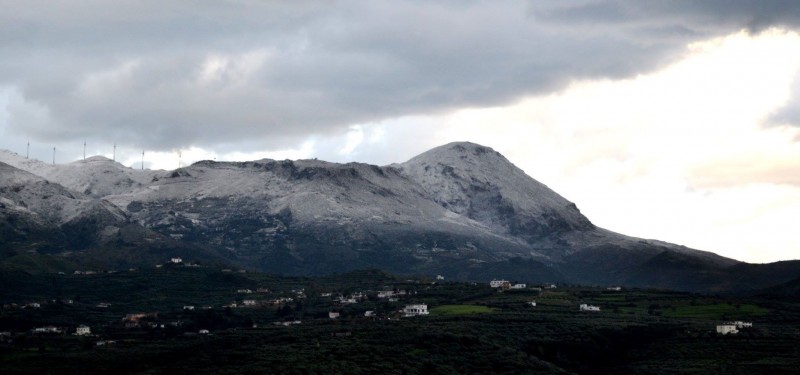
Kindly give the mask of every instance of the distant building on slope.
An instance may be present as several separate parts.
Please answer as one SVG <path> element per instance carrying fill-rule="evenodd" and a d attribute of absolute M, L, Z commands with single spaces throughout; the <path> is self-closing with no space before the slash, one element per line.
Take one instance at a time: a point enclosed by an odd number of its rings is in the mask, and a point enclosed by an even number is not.
<path fill-rule="evenodd" d="M 600 307 L 586 304 L 582 304 L 579 306 L 579 310 L 582 311 L 600 312 Z"/>
<path fill-rule="evenodd" d="M 91 330 L 89 326 L 83 325 L 81 325 L 77 327 L 75 335 L 84 336 L 91 335 Z"/>
<path fill-rule="evenodd" d="M 753 326 L 752 322 L 734 321 L 735 322 L 730 322 L 724 323 L 728 325 L 733 325 L 737 327 L 739 329 L 746 328 L 750 328 Z"/>
<path fill-rule="evenodd" d="M 491 280 L 490 283 L 490 287 L 495 288 L 508 289 L 511 287 L 511 283 L 507 280 Z"/>
<path fill-rule="evenodd" d="M 426 304 L 416 304 L 412 305 L 406 305 L 404 309 L 402 310 L 404 317 L 409 317 L 425 315 L 429 315 L 428 308 Z"/>
<path fill-rule="evenodd" d="M 735 334 L 739 332 L 736 325 L 734 324 L 722 324 L 716 326 L 716 332 L 723 335 L 731 334 Z"/>

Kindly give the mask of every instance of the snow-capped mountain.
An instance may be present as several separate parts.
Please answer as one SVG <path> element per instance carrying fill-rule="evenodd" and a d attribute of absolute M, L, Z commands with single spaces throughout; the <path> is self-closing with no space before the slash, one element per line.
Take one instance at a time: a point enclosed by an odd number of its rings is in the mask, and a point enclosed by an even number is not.
<path fill-rule="evenodd" d="M 404 163 L 381 167 L 358 163 L 338 164 L 315 160 L 228 162 L 203 161 L 174 171 L 133 170 L 100 156 L 63 165 L 49 165 L 0 150 L 0 221 L 4 221 L 0 240 L 19 249 L 56 249 L 76 259 L 99 248 L 113 249 L 119 262 L 136 262 L 137 257 L 127 256 L 143 247 L 179 252 L 190 259 L 224 261 L 250 268 L 285 274 L 308 274 L 338 272 L 358 268 L 378 268 L 401 273 L 439 273 L 458 279 L 511 278 L 533 281 L 564 281 L 584 283 L 646 285 L 698 290 L 718 288 L 728 269 L 739 261 L 658 241 L 632 238 L 595 227 L 572 203 L 529 176 L 491 148 L 469 143 L 453 143 L 432 149 Z M 29 233 L 51 233 L 53 238 L 33 244 L 24 240 Z M 669 270 L 670 277 L 658 277 L 658 271 L 639 272 L 644 268 Z M 695 267 L 674 267 L 689 262 Z M 697 278 L 698 266 L 705 276 Z"/>

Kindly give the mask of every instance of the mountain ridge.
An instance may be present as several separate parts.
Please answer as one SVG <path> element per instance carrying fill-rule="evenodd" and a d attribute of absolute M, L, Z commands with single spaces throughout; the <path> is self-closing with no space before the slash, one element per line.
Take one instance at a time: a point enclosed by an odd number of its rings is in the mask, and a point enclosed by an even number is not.
<path fill-rule="evenodd" d="M 668 287 L 690 290 L 719 290 L 766 287 L 766 282 L 787 281 L 780 277 L 752 276 L 748 285 L 727 280 L 735 275 L 727 270 L 743 262 L 665 242 L 629 237 L 597 227 L 572 203 L 522 171 L 493 149 L 473 143 L 457 142 L 434 148 L 405 162 L 382 166 L 359 163 L 339 164 L 316 160 L 279 161 L 268 159 L 245 162 L 202 161 L 171 171 L 134 170 L 99 156 L 55 167 L 24 159 L 9 152 L 0 152 L 0 162 L 9 163 L 0 170 L 6 180 L 34 178 L 16 171 L 15 165 L 54 185 L 60 185 L 73 198 L 64 200 L 64 207 L 82 206 L 77 226 L 69 227 L 67 219 L 49 226 L 71 240 L 65 248 L 78 253 L 100 247 L 109 248 L 124 226 L 129 233 L 141 233 L 140 239 L 128 239 L 128 244 L 149 243 L 142 238 L 163 238 L 158 242 L 182 247 L 181 251 L 268 272 L 291 274 L 318 274 L 376 267 L 399 273 L 440 273 L 453 278 L 475 280 L 516 274 L 525 280 Z M 676 260 L 710 275 L 694 286 L 692 275 L 674 267 Z M 44 192 L 36 199 L 33 187 L 28 197 L 32 204 L 46 201 Z M 0 199 L 11 199 L 16 194 L 6 188 L 0 191 Z M 30 217 L 46 217 L 51 210 L 41 209 Z M 789 269 L 784 277 L 800 276 Z"/>

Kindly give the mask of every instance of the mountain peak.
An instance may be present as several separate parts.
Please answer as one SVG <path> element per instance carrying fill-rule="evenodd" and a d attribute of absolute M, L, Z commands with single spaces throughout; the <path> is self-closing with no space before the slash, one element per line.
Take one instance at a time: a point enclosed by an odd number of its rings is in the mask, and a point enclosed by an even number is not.
<path fill-rule="evenodd" d="M 416 156 L 403 164 L 416 163 L 422 163 L 445 162 L 449 164 L 459 164 L 463 162 L 474 162 L 480 159 L 486 159 L 490 158 L 497 159 L 502 162 L 510 164 L 506 158 L 498 152 L 489 147 L 474 143 L 468 142 L 454 142 L 436 147 Z"/>
<path fill-rule="evenodd" d="M 454 142 L 433 149 L 419 155 L 400 165 L 404 173 L 423 187 L 439 205 L 457 214 L 468 217 L 496 230 L 531 241 L 553 233 L 571 230 L 590 230 L 594 227 L 578 210 L 576 206 L 547 187 L 529 176 L 492 148 L 469 142 Z"/>
<path fill-rule="evenodd" d="M 92 163 L 105 163 L 107 162 L 116 163 L 116 162 L 104 156 L 98 155 L 94 155 L 96 156 L 91 156 L 85 159 L 86 160 L 79 161 L 77 162 Z"/>

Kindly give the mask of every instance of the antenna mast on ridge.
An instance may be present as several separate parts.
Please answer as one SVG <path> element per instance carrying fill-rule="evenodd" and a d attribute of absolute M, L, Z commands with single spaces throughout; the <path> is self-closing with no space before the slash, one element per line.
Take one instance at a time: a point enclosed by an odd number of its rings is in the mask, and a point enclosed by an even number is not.
<path fill-rule="evenodd" d="M 145 153 L 143 149 L 142 154 L 141 168 L 143 171 L 143 167 L 144 155 Z"/>
<path fill-rule="evenodd" d="M 84 141 L 83 148 L 83 159 L 85 162 L 86 156 L 86 141 Z"/>
<path fill-rule="evenodd" d="M 26 157 L 27 160 L 29 157 L 29 151 L 30 147 L 30 143 L 28 140 L 27 144 Z"/>
<path fill-rule="evenodd" d="M 181 156 L 182 154 L 180 150 L 178 153 L 178 168 L 182 167 L 181 166 Z"/>
<path fill-rule="evenodd" d="M 116 145 L 114 142 L 113 149 L 113 154 L 112 161 L 115 161 Z"/>
<path fill-rule="evenodd" d="M 53 166 L 55 163 L 55 158 L 56 148 L 54 145 L 53 150 Z"/>

